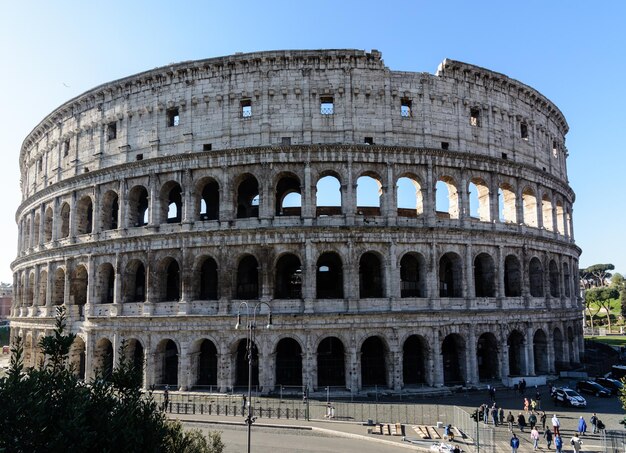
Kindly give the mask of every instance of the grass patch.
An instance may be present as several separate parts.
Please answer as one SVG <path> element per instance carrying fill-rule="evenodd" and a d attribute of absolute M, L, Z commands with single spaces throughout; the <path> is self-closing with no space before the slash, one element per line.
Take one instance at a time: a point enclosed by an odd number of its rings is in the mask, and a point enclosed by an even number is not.
<path fill-rule="evenodd" d="M 609 336 L 588 336 L 584 338 L 606 344 L 612 346 L 618 346 L 616 347 L 626 346 L 626 335 L 613 335 Z"/>

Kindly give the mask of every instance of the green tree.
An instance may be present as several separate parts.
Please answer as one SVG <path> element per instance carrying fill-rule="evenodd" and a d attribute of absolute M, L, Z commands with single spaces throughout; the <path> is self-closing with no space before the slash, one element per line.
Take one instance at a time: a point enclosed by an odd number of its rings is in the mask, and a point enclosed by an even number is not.
<path fill-rule="evenodd" d="M 610 303 L 619 297 L 619 291 L 614 287 L 599 287 L 597 288 L 592 288 L 585 291 L 585 301 L 591 316 L 592 326 L 593 328 L 593 317 L 601 310 L 606 311 L 609 329 L 611 328 L 611 321 L 610 314 L 611 308 Z M 594 305 L 599 308 L 594 315 L 590 308 Z"/>
<path fill-rule="evenodd" d="M 626 318 L 626 289 L 622 289 L 620 292 L 620 298 L 621 312 L 622 316 Z"/>
<path fill-rule="evenodd" d="M 615 268 L 613 264 L 596 264 L 579 270 L 579 275 L 581 286 L 585 289 L 597 287 L 607 286 L 608 279 L 610 279 L 612 275 L 609 271 Z"/>
<path fill-rule="evenodd" d="M 22 362 L 23 347 L 19 338 L 13 346 L 10 366 L 6 376 L 0 379 L 0 452 L 58 452 L 77 451 L 102 452 L 158 452 L 221 453 L 224 447 L 218 434 L 210 433 L 210 441 L 198 431 L 184 432 L 181 423 L 169 422 L 150 395 L 144 395 L 141 389 L 141 374 L 124 352 L 124 344 L 119 352 L 120 362 L 107 381 L 98 376 L 88 384 L 79 381 L 72 368 L 67 365 L 69 350 L 76 335 L 65 333 L 65 315 L 62 310 L 57 317 L 56 327 L 53 335 L 44 338 L 38 343 L 45 356 L 45 366 L 39 369 L 33 368 L 25 369 Z"/>
<path fill-rule="evenodd" d="M 614 286 L 620 290 L 624 288 L 625 280 L 622 274 L 618 273 L 614 273 L 611 279 L 611 286 Z"/>

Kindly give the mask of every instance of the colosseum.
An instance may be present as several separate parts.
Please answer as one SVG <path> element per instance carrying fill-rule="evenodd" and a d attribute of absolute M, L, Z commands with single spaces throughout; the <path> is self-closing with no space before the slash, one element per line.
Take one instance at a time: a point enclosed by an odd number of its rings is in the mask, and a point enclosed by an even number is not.
<path fill-rule="evenodd" d="M 15 214 L 19 229 L 18 254 L 13 264 L 15 295 L 11 318 L 13 336 L 23 337 L 27 365 L 42 363 L 37 340 L 52 331 L 57 306 L 66 306 L 68 325 L 78 336 L 69 355 L 77 373 L 87 380 L 112 367 L 121 353 L 144 365 L 144 385 L 225 392 L 248 384 L 247 329 L 236 329 L 237 318 L 246 325 L 253 324 L 252 383 L 264 394 L 279 388 L 360 392 L 376 387 L 399 393 L 431 387 L 514 382 L 522 376 L 535 380 L 578 365 L 583 356 L 582 307 L 576 284 L 580 251 L 574 242 L 572 220 L 574 194 L 567 180 L 565 136 L 569 128 L 561 111 L 538 91 L 505 75 L 446 58 L 434 74 L 389 70 L 376 50 L 261 51 L 173 64 L 101 85 L 63 104 L 41 121 L 24 140 L 20 155 L 22 201 Z"/>

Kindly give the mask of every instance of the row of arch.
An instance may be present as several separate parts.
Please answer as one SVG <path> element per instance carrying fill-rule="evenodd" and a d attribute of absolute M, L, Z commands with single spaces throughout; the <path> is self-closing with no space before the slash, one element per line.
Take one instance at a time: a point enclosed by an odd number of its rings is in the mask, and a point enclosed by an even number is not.
<path fill-rule="evenodd" d="M 352 268 L 340 253 L 327 251 L 319 254 L 314 264 L 306 267 L 297 253 L 283 253 L 273 261 L 271 270 L 265 270 L 266 263 L 259 254 L 245 253 L 235 258 L 233 263 L 234 271 L 227 265 L 220 266 L 214 256 L 201 254 L 187 268 L 179 255 L 167 255 L 150 263 L 140 257 L 130 258 L 118 264 L 114 261 L 78 263 L 70 270 L 63 265 L 49 267 L 38 272 L 34 269 L 19 271 L 20 277 L 16 286 L 16 303 L 23 306 L 72 304 L 83 305 L 90 299 L 91 303 L 103 304 L 119 302 L 155 302 L 189 300 L 217 300 L 222 297 L 240 300 L 259 299 L 265 295 L 275 299 L 341 299 L 354 296 L 362 299 L 387 297 L 406 298 L 441 297 L 453 298 L 470 297 L 571 297 L 575 295 L 574 285 L 575 263 L 570 264 L 567 260 L 560 261 L 534 256 L 527 260 L 512 254 L 494 258 L 489 252 L 479 252 L 473 255 L 471 265 L 457 252 L 450 251 L 439 255 L 436 268 L 432 272 L 425 256 L 417 251 L 410 251 L 400 255 L 393 268 L 380 250 L 369 250 L 356 257 L 358 266 Z M 358 281 L 358 287 L 351 287 L 351 281 Z M 90 292 L 91 285 L 95 285 L 95 290 Z"/>
<path fill-rule="evenodd" d="M 439 177 L 431 190 L 427 189 L 417 175 L 408 173 L 395 180 L 396 190 L 390 195 L 382 177 L 372 172 L 365 172 L 357 179 L 353 192 L 338 173 L 327 171 L 318 180 L 312 194 L 303 193 L 304 186 L 298 174 L 287 172 L 281 173 L 275 182 L 273 191 L 266 193 L 256 176 L 250 173 L 241 174 L 234 180 L 235 189 L 233 198 L 227 199 L 228 186 L 211 177 L 201 177 L 187 194 L 178 180 L 169 180 L 151 195 L 151 185 L 133 184 L 129 190 L 110 188 L 96 195 L 86 194 L 75 200 L 47 203 L 20 218 L 20 250 L 72 236 L 102 231 L 188 221 L 227 220 L 233 218 L 252 218 L 262 216 L 302 216 L 307 209 L 312 217 L 354 214 L 370 217 L 377 216 L 416 217 L 431 213 L 451 219 L 465 218 L 485 222 L 523 223 L 529 226 L 554 231 L 566 237 L 572 236 L 571 209 L 561 196 L 554 196 L 551 189 L 541 191 L 528 184 L 517 190 L 511 183 L 503 182 L 493 188 L 483 177 L 474 177 L 463 183 L 451 176 L 444 175 Z M 121 200 L 119 192 L 129 194 Z M 308 201 L 312 195 L 316 202 Z"/>
<path fill-rule="evenodd" d="M 361 389 L 370 387 L 407 388 L 414 386 L 454 385 L 468 383 L 490 382 L 513 376 L 550 374 L 568 368 L 579 360 L 575 333 L 573 327 L 554 327 L 548 331 L 543 328 L 524 330 L 514 329 L 503 339 L 491 331 L 469 336 L 467 332 L 454 332 L 443 336 L 435 343 L 427 336 L 416 333 L 408 334 L 398 347 L 393 349 L 384 334 L 365 336 L 353 351 L 347 341 L 339 336 L 323 336 L 311 348 L 312 353 L 307 352 L 306 342 L 297 335 L 287 335 L 277 338 L 258 338 L 259 342 L 252 342 L 251 353 L 253 357 L 252 384 L 268 389 L 280 386 L 337 387 L 350 388 L 355 384 Z M 165 385 L 188 388 L 198 387 L 228 388 L 248 386 L 247 339 L 236 339 L 226 345 L 210 336 L 200 338 L 184 345 L 174 337 L 163 337 L 151 351 L 144 338 L 127 337 L 123 353 L 138 366 L 145 368 L 144 381 L 147 385 Z M 113 343 L 109 337 L 102 337 L 90 344 L 78 335 L 70 351 L 70 361 L 81 378 L 88 378 L 98 372 L 106 378 L 117 359 Z M 32 347 L 32 337 L 26 336 L 26 363 L 34 364 L 37 352 Z"/>

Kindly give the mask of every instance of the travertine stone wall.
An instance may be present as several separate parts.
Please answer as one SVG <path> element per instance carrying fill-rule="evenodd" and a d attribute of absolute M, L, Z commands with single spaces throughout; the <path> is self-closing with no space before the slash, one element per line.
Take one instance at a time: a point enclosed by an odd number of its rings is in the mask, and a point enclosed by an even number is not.
<path fill-rule="evenodd" d="M 13 264 L 15 297 L 12 313 L 13 334 L 30 339 L 27 360 L 37 363 L 36 338 L 52 328 L 55 306 L 66 305 L 72 329 L 80 336 L 71 358 L 86 377 L 116 361 L 121 340 L 132 340 L 131 355 L 145 358 L 145 385 L 209 386 L 222 392 L 241 384 L 243 366 L 240 342 L 247 334 L 234 328 L 241 301 L 273 312 L 273 329 L 255 331 L 259 357 L 258 384 L 265 392 L 282 385 L 363 389 L 376 384 L 398 389 L 510 380 L 512 376 L 550 374 L 580 361 L 582 350 L 581 306 L 576 281 L 580 249 L 575 245 L 572 219 L 574 194 L 567 181 L 565 135 L 569 128 L 560 110 L 539 92 L 507 76 L 461 62 L 444 60 L 435 74 L 392 71 L 385 67 L 378 51 L 324 50 L 262 52 L 187 62 L 159 68 L 99 86 L 58 107 L 28 135 L 19 154 L 23 200 L 16 213 L 19 230 L 18 256 Z M 378 183 L 377 204 L 373 207 L 358 200 L 359 183 L 365 175 Z M 317 183 L 328 176 L 337 181 L 339 205 L 328 206 Z M 415 186 L 415 208 L 400 207 L 397 187 L 404 178 Z M 437 191 L 447 189 L 449 205 L 445 212 L 438 210 Z M 283 204 L 288 194 L 299 195 L 298 207 Z M 338 283 L 326 284 L 326 270 Z"/>

